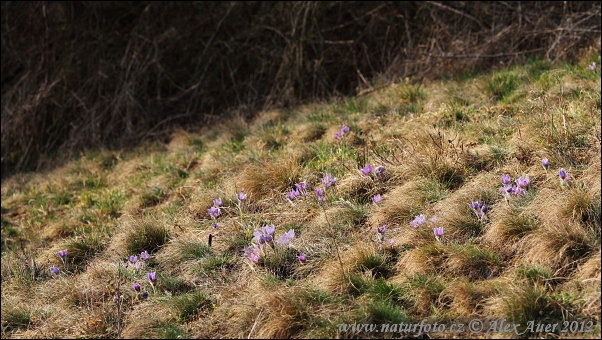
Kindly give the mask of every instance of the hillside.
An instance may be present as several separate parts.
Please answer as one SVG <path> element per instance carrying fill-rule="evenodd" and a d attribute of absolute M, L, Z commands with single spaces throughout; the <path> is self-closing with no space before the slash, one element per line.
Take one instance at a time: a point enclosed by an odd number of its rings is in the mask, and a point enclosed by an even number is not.
<path fill-rule="evenodd" d="M 501 319 L 520 324 L 521 333 L 532 319 L 541 323 L 583 322 L 589 333 L 537 330 L 520 336 L 600 338 L 601 118 L 600 69 L 588 69 L 592 62 L 601 65 L 600 55 L 592 50 L 571 63 L 555 64 L 539 60 L 489 73 L 468 75 L 416 84 L 408 80 L 359 96 L 283 110 L 263 111 L 249 124 L 241 118 L 216 123 L 202 131 L 175 133 L 169 144 L 149 144 L 132 151 L 91 151 L 51 171 L 16 174 L 2 181 L 2 338 L 118 337 L 133 338 L 410 337 L 418 333 L 369 332 L 338 326 L 344 324 L 439 323 L 449 325 L 474 319 Z M 429 332 L 429 337 L 517 337 L 514 333 L 473 334 L 466 329 L 460 333 Z"/>

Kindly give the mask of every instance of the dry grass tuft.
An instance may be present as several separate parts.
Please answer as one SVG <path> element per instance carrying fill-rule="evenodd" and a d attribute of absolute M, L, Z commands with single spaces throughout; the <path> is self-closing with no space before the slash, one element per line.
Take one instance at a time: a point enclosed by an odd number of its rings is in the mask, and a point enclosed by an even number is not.
<path fill-rule="evenodd" d="M 299 164 L 299 159 L 295 156 L 283 158 L 275 161 L 266 161 L 262 164 L 248 166 L 242 173 L 237 183 L 237 188 L 244 188 L 249 195 L 248 199 L 260 200 L 270 197 L 276 197 L 294 187 L 294 184 L 300 181 L 301 170 Z"/>
<path fill-rule="evenodd" d="M 452 282 L 441 294 L 441 298 L 449 301 L 449 307 L 452 312 L 454 317 L 458 319 L 467 318 L 476 315 L 480 315 L 484 310 L 483 301 L 485 300 L 494 294 L 494 289 L 488 284 L 480 282 L 472 282 L 464 278 L 460 278 Z"/>

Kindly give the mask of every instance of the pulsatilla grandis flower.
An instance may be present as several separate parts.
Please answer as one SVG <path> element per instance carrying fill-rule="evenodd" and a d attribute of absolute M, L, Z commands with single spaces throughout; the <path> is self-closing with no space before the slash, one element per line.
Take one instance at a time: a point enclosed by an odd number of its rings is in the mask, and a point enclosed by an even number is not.
<path fill-rule="evenodd" d="M 364 168 L 361 169 L 361 172 L 365 175 L 369 175 L 372 171 L 373 170 L 371 165 L 369 164 L 365 164 Z"/>
<path fill-rule="evenodd" d="M 545 171 L 547 171 L 549 167 L 549 160 L 546 158 L 542 158 L 541 162 L 543 167 Z"/>
<path fill-rule="evenodd" d="M 385 178 L 386 168 L 383 166 L 377 166 L 374 170 L 375 174 L 381 179 L 383 179 Z"/>
<path fill-rule="evenodd" d="M 437 227 L 439 228 L 434 228 L 433 231 L 437 240 L 441 241 L 441 237 L 442 238 L 444 233 L 443 231 L 443 227 Z"/>
<path fill-rule="evenodd" d="M 510 184 L 511 180 L 511 179 L 510 175 L 506 174 L 502 175 L 500 180 L 503 185 L 507 185 Z"/>
<path fill-rule="evenodd" d="M 301 261 L 299 262 L 305 262 L 306 260 L 306 255 L 303 253 L 301 253 L 301 254 L 296 257 Z"/>
<path fill-rule="evenodd" d="M 241 188 L 237 194 L 237 199 L 240 201 L 244 201 L 247 197 L 247 195 L 248 194 L 244 193 L 244 188 Z"/>
<path fill-rule="evenodd" d="M 129 262 L 133 264 L 135 264 L 137 262 L 138 258 L 136 255 L 131 255 L 129 258 Z"/>
<path fill-rule="evenodd" d="M 526 189 L 529 187 L 530 181 L 530 180 L 528 175 L 523 176 L 525 177 L 522 176 L 515 181 L 517 186 L 521 189 Z"/>
<path fill-rule="evenodd" d="M 259 249 L 259 245 L 255 246 L 250 246 L 245 248 L 245 257 L 255 263 L 256 263 L 259 261 L 260 257 Z"/>
<path fill-rule="evenodd" d="M 559 178 L 563 181 L 564 181 L 568 180 L 569 176 L 569 174 L 563 169 L 565 168 L 561 168 L 559 171 Z"/>
<path fill-rule="evenodd" d="M 321 182 L 324 186 L 326 188 L 330 187 L 331 185 L 335 183 L 337 179 L 330 174 L 328 173 L 324 175 L 324 176 L 321 180 Z"/>
<path fill-rule="evenodd" d="M 67 255 L 67 249 L 63 249 L 65 250 L 62 250 L 58 252 L 57 253 L 57 254 L 60 258 L 64 260 L 64 259 Z"/>
<path fill-rule="evenodd" d="M 277 241 L 280 245 L 286 245 L 295 237 L 295 233 L 293 229 L 290 229 L 290 230 L 282 235 Z"/>
<path fill-rule="evenodd" d="M 214 199 L 213 202 L 215 207 L 219 207 L 221 206 L 223 202 L 222 203 L 222 198 L 216 198 L 218 199 Z"/>
<path fill-rule="evenodd" d="M 140 259 L 143 261 L 147 261 L 149 260 L 150 256 L 147 251 L 143 251 L 140 255 Z"/>
<path fill-rule="evenodd" d="M 149 272 L 148 274 L 148 278 L 152 283 L 156 282 L 157 279 L 156 272 Z"/>
<path fill-rule="evenodd" d="M 208 212 L 213 218 L 217 218 L 220 214 L 220 208 L 215 206 L 212 206 L 209 210 L 208 208 Z"/>
<path fill-rule="evenodd" d="M 276 228 L 272 225 L 266 225 L 265 227 L 260 229 L 256 229 L 254 233 L 254 240 L 260 244 L 271 242 L 273 240 L 273 236 L 272 236 Z"/>
<path fill-rule="evenodd" d="M 300 195 L 299 191 L 296 189 L 292 189 L 290 190 L 292 191 L 287 194 L 286 195 L 287 198 L 292 201 L 293 200 Z"/>
<path fill-rule="evenodd" d="M 410 224 L 412 227 L 416 228 L 421 225 L 426 224 L 426 218 L 424 214 L 422 214 L 415 217 L 415 218 Z"/>
<path fill-rule="evenodd" d="M 59 268 L 58 268 L 54 266 L 53 265 L 50 269 L 50 272 L 55 275 L 59 274 L 60 271 Z"/>
<path fill-rule="evenodd" d="M 141 288 L 141 285 L 139 283 L 135 283 L 133 286 L 133 288 L 136 292 L 140 292 Z"/>
<path fill-rule="evenodd" d="M 380 194 L 378 194 L 372 197 L 372 199 L 373 203 L 378 204 L 376 203 L 380 203 L 382 199 Z"/>

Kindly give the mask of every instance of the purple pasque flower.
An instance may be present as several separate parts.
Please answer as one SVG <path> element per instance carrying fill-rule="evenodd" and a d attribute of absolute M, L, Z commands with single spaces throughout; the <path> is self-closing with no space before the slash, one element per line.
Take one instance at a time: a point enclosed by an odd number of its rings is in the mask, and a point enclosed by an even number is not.
<path fill-rule="evenodd" d="M 304 196 L 307 195 L 307 191 L 306 193 L 307 188 L 307 184 L 305 180 L 303 181 L 295 184 L 295 186 L 296 188 L 299 193 L 300 194 Z"/>
<path fill-rule="evenodd" d="M 380 194 L 378 194 L 372 197 L 372 202 L 376 204 L 380 203 L 382 199 Z"/>
<path fill-rule="evenodd" d="M 437 238 L 442 237 L 444 233 L 443 231 L 443 227 L 433 228 L 434 233 Z"/>
<path fill-rule="evenodd" d="M 245 250 L 245 257 L 255 263 L 257 263 L 258 262 L 260 258 L 259 245 L 255 246 L 251 245 L 253 246 L 246 247 Z"/>
<path fill-rule="evenodd" d="M 506 185 L 510 184 L 511 180 L 511 179 L 510 175 L 506 174 L 505 174 L 501 176 L 501 183 L 504 185 Z"/>
<path fill-rule="evenodd" d="M 247 197 L 247 195 L 248 194 L 244 193 L 244 188 L 241 188 L 237 194 L 237 199 L 240 201 L 244 201 Z"/>
<path fill-rule="evenodd" d="M 426 224 L 426 218 L 424 214 L 422 214 L 415 217 L 415 218 L 410 224 L 411 226 L 415 228 L 424 224 Z"/>
<path fill-rule="evenodd" d="M 222 199 L 221 197 L 216 199 L 215 200 L 214 198 L 213 203 L 215 207 L 219 207 L 221 206 L 223 202 L 222 203 Z"/>
<path fill-rule="evenodd" d="M 335 140 L 339 141 L 341 140 L 343 136 L 343 133 L 340 129 L 335 135 Z"/>
<path fill-rule="evenodd" d="M 516 180 L 515 181 L 515 182 L 520 189 L 527 189 L 530 183 L 530 180 L 528 175 L 523 176 L 525 177 L 522 176 Z"/>
<path fill-rule="evenodd" d="M 148 278 L 151 282 L 152 283 L 156 282 L 157 279 L 156 272 L 149 272 L 148 274 Z"/>
<path fill-rule="evenodd" d="M 340 131 L 342 131 L 344 133 L 348 133 L 350 130 L 348 126 L 344 125 L 343 125 Z M 595 63 L 594 64 L 595 66 Z"/>
<path fill-rule="evenodd" d="M 317 197 L 318 202 L 322 203 L 323 202 L 326 200 L 324 196 L 325 193 L 323 189 L 319 188 L 315 188 L 315 192 Z"/>
<path fill-rule="evenodd" d="M 542 158 L 541 162 L 543 167 L 546 172 L 547 172 L 549 165 L 549 160 L 546 158 Z"/>
<path fill-rule="evenodd" d="M 591 62 L 593 63 L 589 65 L 588 68 L 590 71 L 594 71 L 595 72 L 597 67 L 595 62 Z"/>
<path fill-rule="evenodd" d="M 385 178 L 386 168 L 383 166 L 378 166 L 374 169 L 374 173 L 381 179 L 383 179 Z"/>
<path fill-rule="evenodd" d="M 470 208 L 476 211 L 480 210 L 483 204 L 484 204 L 483 202 L 479 200 L 480 201 L 476 201 L 469 204 Z"/>
<path fill-rule="evenodd" d="M 266 226 L 260 229 L 259 228 L 255 230 L 254 235 L 254 240 L 260 244 L 271 242 L 273 239 L 272 233 L 273 234 L 276 228 L 272 225 L 266 225 Z"/>
<path fill-rule="evenodd" d="M 218 223 L 214 222 L 212 224 L 212 228 L 215 229 L 219 229 L 220 227 Z"/>
<path fill-rule="evenodd" d="M 129 258 L 129 262 L 133 264 L 137 262 L 138 258 L 136 255 L 131 255 Z"/>
<path fill-rule="evenodd" d="M 133 286 L 133 288 L 136 292 L 140 292 L 141 288 L 141 285 L 139 283 L 135 283 Z"/>
<path fill-rule="evenodd" d="M 559 171 L 559 176 L 562 181 L 565 181 L 569 179 L 569 174 L 563 169 L 565 168 L 561 168 Z"/>
<path fill-rule="evenodd" d="M 296 257 L 301 261 L 299 262 L 305 262 L 306 260 L 306 255 L 303 253 L 301 253 L 301 254 Z"/>
<path fill-rule="evenodd" d="M 287 194 L 286 195 L 287 198 L 292 201 L 293 200 L 300 195 L 299 191 L 296 189 L 292 189 L 290 190 L 292 191 Z"/>
<path fill-rule="evenodd" d="M 369 175 L 372 171 L 373 170 L 371 165 L 369 164 L 365 164 L 364 168 L 361 169 L 361 172 L 365 175 Z"/>
<path fill-rule="evenodd" d="M 277 241 L 280 245 L 286 245 L 295 237 L 295 233 L 293 229 L 290 229 L 290 230 L 282 235 Z"/>
<path fill-rule="evenodd" d="M 140 255 L 140 259 L 143 261 L 147 261 L 149 260 L 150 256 L 147 251 L 143 251 Z"/>
<path fill-rule="evenodd" d="M 220 208 L 215 206 L 212 206 L 209 210 L 208 208 L 208 212 L 213 218 L 217 218 L 221 213 Z"/>
<path fill-rule="evenodd" d="M 50 272 L 55 275 L 58 275 L 60 271 L 59 268 L 58 268 L 54 266 L 53 266 L 50 268 Z"/>
<path fill-rule="evenodd" d="M 386 228 L 387 224 L 385 224 L 381 226 L 377 226 L 377 230 L 376 230 L 378 234 L 382 234 L 386 233 Z"/>
<path fill-rule="evenodd" d="M 135 263 L 135 265 L 136 269 L 140 269 L 142 267 L 142 263 L 139 261 Z"/>
<path fill-rule="evenodd" d="M 321 182 L 324 186 L 324 188 L 328 188 L 329 187 L 336 182 L 337 179 L 330 174 L 331 173 L 326 173 L 322 179 L 321 178 Z"/>
<path fill-rule="evenodd" d="M 67 249 L 63 249 L 65 250 L 58 251 L 57 254 L 60 258 L 64 261 L 64 260 L 67 255 Z"/>

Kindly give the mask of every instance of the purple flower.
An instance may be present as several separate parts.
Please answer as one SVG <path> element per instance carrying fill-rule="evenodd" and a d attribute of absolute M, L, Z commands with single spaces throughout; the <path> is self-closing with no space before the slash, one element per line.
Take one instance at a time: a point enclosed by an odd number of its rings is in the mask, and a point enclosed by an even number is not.
<path fill-rule="evenodd" d="M 385 224 L 381 226 L 377 226 L 377 233 L 380 234 L 384 234 L 386 231 L 386 224 Z"/>
<path fill-rule="evenodd" d="M 323 196 L 324 194 L 324 190 L 320 188 L 315 188 L 315 192 L 317 196 Z"/>
<path fill-rule="evenodd" d="M 306 181 L 301 181 L 303 182 L 296 183 L 295 186 L 299 193 L 303 193 L 304 195 L 306 194 L 305 192 L 307 188 L 307 186 Z"/>
<path fill-rule="evenodd" d="M 147 261 L 149 260 L 150 256 L 147 251 L 143 251 L 140 255 L 140 259 L 143 261 Z"/>
<path fill-rule="evenodd" d="M 142 294 L 142 297 L 140 298 L 144 299 L 148 297 L 149 293 L 150 292 L 146 291 Z"/>
<path fill-rule="evenodd" d="M 549 160 L 546 158 L 542 158 L 541 162 L 543 167 L 545 171 L 547 171 L 549 166 Z"/>
<path fill-rule="evenodd" d="M 488 209 L 488 206 L 485 204 L 483 204 L 481 208 L 481 210 L 483 213 L 487 213 Z"/>
<path fill-rule="evenodd" d="M 528 175 L 525 175 L 523 178 L 522 176 L 515 181 L 517 185 L 520 189 L 527 189 L 530 183 L 530 180 Z"/>
<path fill-rule="evenodd" d="M 136 292 L 140 292 L 141 288 L 140 284 L 139 283 L 135 283 L 133 286 L 133 288 Z"/>
<path fill-rule="evenodd" d="M 596 64 L 595 62 L 591 62 L 593 63 L 589 65 L 588 68 L 590 71 L 594 71 L 595 73 L 596 69 Z"/>
<path fill-rule="evenodd" d="M 325 188 L 327 188 L 329 187 L 336 182 L 337 179 L 330 174 L 328 173 L 324 175 L 324 176 L 321 180 L 321 181 Z"/>
<path fill-rule="evenodd" d="M 326 201 L 325 197 L 323 196 L 318 196 L 317 200 L 318 200 L 319 203 L 322 203 Z"/>
<path fill-rule="evenodd" d="M 373 203 L 378 204 L 376 203 L 380 203 L 382 199 L 381 200 L 381 196 L 382 195 L 378 194 L 372 197 L 372 199 Z"/>
<path fill-rule="evenodd" d="M 245 257 L 255 263 L 256 263 L 259 261 L 260 257 L 259 248 L 254 246 L 250 246 L 246 248 L 245 249 Z"/>
<path fill-rule="evenodd" d="M 62 250 L 58 252 L 57 253 L 58 257 L 59 256 L 63 261 L 64 259 L 67 255 L 67 249 L 63 249 L 65 250 Z"/>
<path fill-rule="evenodd" d="M 365 165 L 363 169 L 361 169 L 361 171 L 363 174 L 368 175 L 372 172 L 372 166 L 369 164 L 365 164 Z"/>
<path fill-rule="evenodd" d="M 501 182 L 503 185 L 507 185 L 511 182 L 511 178 L 510 175 L 506 174 L 505 174 L 501 176 Z"/>
<path fill-rule="evenodd" d="M 415 217 L 415 218 L 410 224 L 412 227 L 417 228 L 417 227 L 426 223 L 426 219 L 424 214 L 422 214 L 420 215 Z"/>
<path fill-rule="evenodd" d="M 136 269 L 140 269 L 142 267 L 142 263 L 140 262 L 136 262 L 135 265 Z"/>
<path fill-rule="evenodd" d="M 516 187 L 511 185 L 507 185 L 507 186 L 501 188 L 501 192 L 506 196 L 508 196 L 514 194 L 514 188 L 516 188 Z"/>
<path fill-rule="evenodd" d="M 157 272 L 149 272 L 148 275 L 148 279 L 153 283 L 157 280 L 156 273 Z"/>
<path fill-rule="evenodd" d="M 222 204 L 222 198 L 218 198 L 214 200 L 213 201 L 215 207 L 220 207 Z"/>
<path fill-rule="evenodd" d="M 273 239 L 272 233 L 273 234 L 276 228 L 272 225 L 266 225 L 264 228 L 260 229 L 256 229 L 254 233 L 254 240 L 260 244 L 271 242 Z"/>
<path fill-rule="evenodd" d="M 559 176 L 562 181 L 564 181 L 568 180 L 569 176 L 569 175 L 562 167 L 559 172 Z"/>
<path fill-rule="evenodd" d="M 217 224 L 219 223 L 213 222 L 212 225 L 213 229 L 218 229 L 221 227 Z"/>
<path fill-rule="evenodd" d="M 301 261 L 299 262 L 305 262 L 306 260 L 306 255 L 303 253 L 301 253 L 301 254 L 296 257 Z"/>
<path fill-rule="evenodd" d="M 476 211 L 480 210 L 483 204 L 483 202 L 481 201 L 476 201 L 469 204 L 470 208 Z"/>
<path fill-rule="evenodd" d="M 245 193 L 244 192 L 244 188 L 241 188 L 238 194 L 237 193 L 237 198 L 239 201 L 243 201 L 247 198 L 247 194 Z"/>
<path fill-rule="evenodd" d="M 291 192 L 290 192 L 287 194 L 286 195 L 287 198 L 292 201 L 293 200 L 300 195 L 299 191 L 295 189 L 292 189 Z"/>
<path fill-rule="evenodd" d="M 334 139 L 338 141 L 341 140 L 343 136 L 343 133 L 340 129 L 335 135 Z"/>
<path fill-rule="evenodd" d="M 59 274 L 60 271 L 59 268 L 58 268 L 54 266 L 53 265 L 50 269 L 50 272 L 55 275 Z"/>
<path fill-rule="evenodd" d="M 282 235 L 276 242 L 282 245 L 286 245 L 295 237 L 295 233 L 293 229 L 290 230 Z"/>
<path fill-rule="evenodd" d="M 212 206 L 209 210 L 208 208 L 208 212 L 213 218 L 217 218 L 220 214 L 220 208 L 215 206 Z"/>
<path fill-rule="evenodd" d="M 383 179 L 385 178 L 386 168 L 383 166 L 377 166 L 374 170 L 375 173 L 379 178 Z"/>
<path fill-rule="evenodd" d="M 340 131 L 342 131 L 344 133 L 348 133 L 350 130 L 348 126 L 344 125 L 343 125 Z M 595 66 L 595 63 L 594 64 Z"/>
<path fill-rule="evenodd" d="M 129 258 L 129 262 L 133 264 L 137 262 L 138 258 L 136 255 L 131 255 Z"/>
<path fill-rule="evenodd" d="M 444 232 L 443 231 L 443 227 L 437 227 L 439 228 L 434 228 L 433 230 L 436 237 L 438 238 L 442 236 L 443 236 Z"/>

